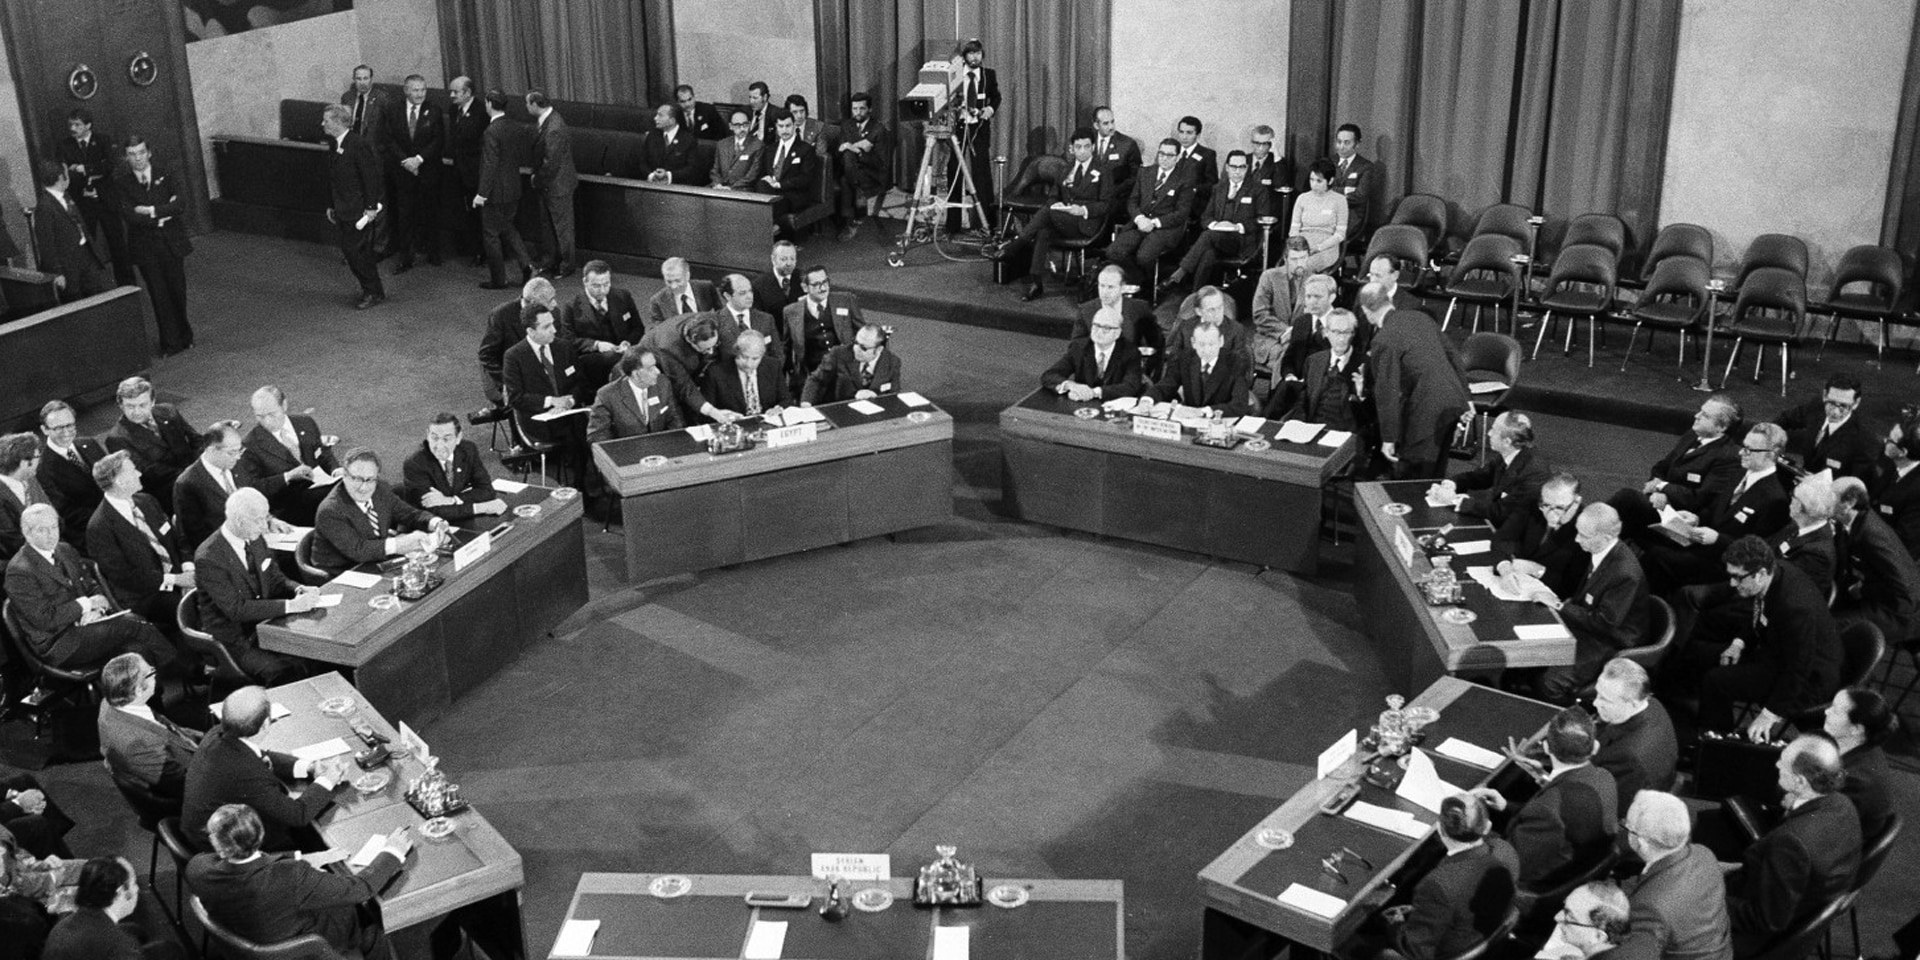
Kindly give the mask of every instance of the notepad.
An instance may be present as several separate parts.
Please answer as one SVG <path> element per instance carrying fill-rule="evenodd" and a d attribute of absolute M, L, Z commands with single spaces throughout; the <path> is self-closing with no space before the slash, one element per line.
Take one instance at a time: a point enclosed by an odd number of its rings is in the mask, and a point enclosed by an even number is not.
<path fill-rule="evenodd" d="M 573 919 L 565 922 L 552 950 L 552 957 L 584 957 L 593 953 L 593 945 L 600 923 L 597 919 L 584 920 L 580 919 Z"/>
<path fill-rule="evenodd" d="M 576 407 L 568 409 L 560 410 L 561 409 L 550 410 L 534 415 L 531 419 L 535 421 L 553 421 L 568 416 L 587 413 L 590 408 L 582 407 Z"/>
<path fill-rule="evenodd" d="M 313 762 L 350 752 L 350 748 L 343 738 L 337 737 L 293 750 L 291 754 L 295 759 Z"/>
<path fill-rule="evenodd" d="M 379 585 L 382 579 L 378 574 L 360 571 L 347 571 L 338 575 L 329 585 L 355 589 L 368 589 Z"/>
<path fill-rule="evenodd" d="M 941 926 L 934 929 L 934 939 L 933 960 L 968 960 L 970 949 L 970 928 L 962 926 Z"/>
<path fill-rule="evenodd" d="M 292 715 L 292 710 L 277 702 L 272 702 L 270 708 L 270 719 L 276 721 Z M 219 721 L 223 716 L 224 701 L 211 703 L 208 708 L 214 720 Z"/>
<path fill-rule="evenodd" d="M 1428 828 L 1410 813 L 1376 805 L 1363 801 L 1354 801 L 1344 815 L 1359 822 L 1411 838 L 1418 838 L 1424 836 Z"/>
<path fill-rule="evenodd" d="M 1319 437 L 1317 444 L 1323 446 L 1336 448 L 1344 444 L 1352 435 L 1350 431 L 1328 430 Z"/>
<path fill-rule="evenodd" d="M 915 407 L 930 406 L 931 402 L 927 398 L 916 392 L 904 392 L 897 395 L 904 404 L 910 407 Z"/>
<path fill-rule="evenodd" d="M 1502 763 L 1504 755 L 1457 738 L 1449 738 L 1434 748 L 1435 752 L 1455 760 L 1485 769 L 1494 769 Z"/>
<path fill-rule="evenodd" d="M 868 400 L 856 400 L 848 404 L 849 409 L 867 416 L 871 416 L 884 412 L 882 407 Z"/>
<path fill-rule="evenodd" d="M 1491 540 L 1474 540 L 1470 541 L 1459 541 L 1451 544 L 1456 555 L 1469 555 L 1490 553 L 1493 549 Z"/>
<path fill-rule="evenodd" d="M 1279 902 L 1329 919 L 1337 916 L 1346 906 L 1346 901 L 1332 895 L 1292 882 L 1277 898 Z"/>
<path fill-rule="evenodd" d="M 1547 624 L 1527 624 L 1517 625 L 1513 628 L 1516 638 L 1520 640 L 1549 640 L 1567 638 L 1571 636 L 1565 625 L 1558 623 Z"/>
<path fill-rule="evenodd" d="M 516 493 L 523 492 L 528 488 L 528 484 L 512 480 L 495 478 L 491 484 L 498 493 Z"/>
<path fill-rule="evenodd" d="M 743 952 L 743 960 L 778 960 L 781 955 L 788 926 L 788 921 L 769 921 L 761 920 L 754 923 Z"/>
<path fill-rule="evenodd" d="M 320 594 L 315 597 L 314 608 L 327 608 L 339 606 L 344 598 L 343 594 L 334 593 L 336 594 Z"/>
<path fill-rule="evenodd" d="M 697 442 L 704 443 L 712 439 L 713 435 L 712 426 L 707 424 L 698 424 L 686 428 L 687 434 Z"/>
<path fill-rule="evenodd" d="M 817 423 L 826 421 L 825 415 L 813 407 L 793 407 L 786 409 L 784 419 L 787 425 L 795 425 L 812 422 Z"/>
<path fill-rule="evenodd" d="M 1240 417 L 1233 425 L 1233 430 L 1237 433 L 1251 435 L 1258 434 L 1260 430 L 1268 421 L 1263 417 L 1249 415 Z"/>
<path fill-rule="evenodd" d="M 1304 444 L 1312 442 L 1325 428 L 1323 424 L 1319 424 L 1296 420 L 1290 420 L 1283 424 L 1277 432 L 1275 439 L 1284 442 Z"/>
<path fill-rule="evenodd" d="M 356 872 L 365 868 L 381 853 L 387 844 L 388 838 L 386 834 L 376 833 L 368 838 L 359 849 L 348 861 L 350 867 Z"/>

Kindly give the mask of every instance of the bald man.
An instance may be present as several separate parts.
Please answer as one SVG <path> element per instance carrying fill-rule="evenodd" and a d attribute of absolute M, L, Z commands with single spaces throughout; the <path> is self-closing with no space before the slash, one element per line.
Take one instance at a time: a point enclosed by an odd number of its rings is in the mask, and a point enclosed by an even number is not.
<path fill-rule="evenodd" d="M 1638 875 L 1623 882 L 1630 904 L 1628 933 L 1612 957 L 1616 960 L 1731 960 L 1733 954 L 1726 892 L 1720 867 L 1708 847 L 1691 842 L 1691 816 L 1685 802 L 1670 793 L 1642 789 L 1634 797 L 1623 823 L 1628 847 L 1645 865 Z"/>
<path fill-rule="evenodd" d="M 296 587 L 281 573 L 263 538 L 270 524 L 267 500 L 257 489 L 241 488 L 227 498 L 223 526 L 200 545 L 195 555 L 198 605 L 203 629 L 225 646 L 243 671 L 256 680 L 272 685 L 299 679 L 308 672 L 304 660 L 258 648 L 255 626 L 262 621 L 313 609 L 317 592 L 307 587 Z"/>
<path fill-rule="evenodd" d="M 211 729 L 188 765 L 180 821 L 191 844 L 199 851 L 211 850 L 207 821 L 224 804 L 239 803 L 251 806 L 260 817 L 265 833 L 260 848 L 269 851 L 295 850 L 311 822 L 333 803 L 334 789 L 346 781 L 345 757 L 311 763 L 264 747 L 272 707 L 265 689 L 257 686 L 241 687 L 224 700 L 220 722 Z M 313 784 L 296 798 L 289 796 L 289 786 L 308 778 Z"/>
<path fill-rule="evenodd" d="M 1573 665 L 1549 668 L 1537 683 L 1541 698 L 1561 704 L 1571 703 L 1577 693 L 1597 678 L 1607 661 L 1621 650 L 1640 645 L 1646 637 L 1648 584 L 1633 551 L 1621 548 L 1619 514 L 1610 506 L 1604 503 L 1589 505 L 1576 520 L 1576 543 L 1591 559 L 1586 575 L 1569 595 L 1562 599 L 1543 589 L 1532 598 L 1556 610 L 1576 639 L 1575 660 Z"/>
<path fill-rule="evenodd" d="M 64 669 L 87 670 L 101 665 L 118 654 L 137 651 L 161 669 L 176 666 L 180 658 L 152 624 L 118 606 L 108 594 L 95 564 L 81 557 L 71 545 L 60 541 L 60 517 L 50 504 L 36 503 L 23 510 L 20 522 L 25 544 L 6 565 L 5 590 L 24 636 L 18 638 L 47 663 Z"/>
<path fill-rule="evenodd" d="M 1758 956 L 1776 944 L 1783 933 L 1811 916 L 1850 888 L 1859 865 L 1862 841 L 1858 815 L 1852 802 L 1840 791 L 1845 775 L 1837 746 L 1819 734 L 1798 736 L 1782 753 L 1775 764 L 1786 813 L 1780 824 L 1748 848 L 1738 871 L 1727 877 L 1727 907 L 1732 926 L 1734 958 Z"/>

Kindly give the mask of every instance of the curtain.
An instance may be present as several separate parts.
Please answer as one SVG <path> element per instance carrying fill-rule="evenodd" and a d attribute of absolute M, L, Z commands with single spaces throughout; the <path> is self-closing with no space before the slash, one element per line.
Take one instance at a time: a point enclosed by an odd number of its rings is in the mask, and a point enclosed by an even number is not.
<path fill-rule="evenodd" d="M 1905 80 L 1897 121 L 1881 238 L 1881 244 L 1903 252 L 1909 257 L 1920 261 L 1920 16 L 1916 16 L 1905 73 Z M 1908 285 L 1920 284 L 1920 266 L 1916 264 Z"/>
<path fill-rule="evenodd" d="M 469 75 L 481 90 L 494 86 L 514 94 L 536 88 L 554 98 L 587 102 L 650 105 L 671 100 L 675 55 L 670 0 L 520 0 L 510 3 L 493 0 L 438 0 L 446 76 Z"/>

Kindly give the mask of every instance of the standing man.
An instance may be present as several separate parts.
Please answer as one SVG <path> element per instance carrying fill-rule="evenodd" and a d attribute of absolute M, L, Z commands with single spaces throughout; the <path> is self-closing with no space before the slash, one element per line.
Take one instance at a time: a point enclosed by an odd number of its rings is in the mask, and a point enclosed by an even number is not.
<path fill-rule="evenodd" d="M 123 151 L 127 164 L 114 175 L 113 196 L 127 229 L 129 255 L 147 289 L 157 322 L 159 354 L 164 358 L 184 351 L 193 345 L 193 332 L 187 316 L 184 258 L 194 250 L 181 219 L 184 209 L 175 179 L 156 163 L 144 138 L 131 135 Z"/>
<path fill-rule="evenodd" d="M 1180 169 L 1181 148 L 1178 141 L 1167 137 L 1158 146 L 1156 170 L 1139 175 L 1128 198 L 1126 212 L 1129 222 L 1117 232 L 1113 241 L 1104 252 L 1104 258 L 1126 271 L 1129 282 L 1139 282 L 1161 258 L 1172 252 L 1183 239 L 1194 201 L 1194 184 L 1188 175 Z"/>
<path fill-rule="evenodd" d="M 345 105 L 329 105 L 323 112 L 322 129 L 336 143 L 328 158 L 328 177 L 330 196 L 327 218 L 336 228 L 338 245 L 362 291 L 354 309 L 365 310 L 384 301 L 384 287 L 378 271 L 378 259 L 375 253 L 374 225 L 384 209 L 383 186 L 378 155 L 369 138 L 352 128 L 350 111 Z"/>
<path fill-rule="evenodd" d="M 717 109 L 710 103 L 698 101 L 695 96 L 695 89 L 690 85 L 682 84 L 675 87 L 675 98 L 688 125 L 697 139 L 716 141 L 727 137 L 727 128 L 723 123 Z"/>
<path fill-rule="evenodd" d="M 1114 111 L 1105 105 L 1095 108 L 1093 129 L 1095 134 L 1094 161 L 1105 166 L 1117 181 L 1116 196 L 1125 196 L 1129 193 L 1142 165 L 1141 147 L 1135 139 L 1118 131 Z"/>
<path fill-rule="evenodd" d="M 471 256 L 476 267 L 484 262 L 480 211 L 472 200 L 480 191 L 480 177 L 483 166 L 483 143 L 489 123 L 489 114 L 476 96 L 471 78 L 463 76 L 454 79 L 450 85 L 451 111 L 448 120 L 447 139 L 462 210 L 462 228 L 457 231 L 458 250 Z"/>
<path fill-rule="evenodd" d="M 202 437 L 172 404 L 156 403 L 152 383 L 138 375 L 123 380 L 116 389 L 116 399 L 122 415 L 104 438 L 104 445 L 109 452 L 127 450 L 141 472 L 146 490 L 170 511 L 172 507 L 174 480 L 195 460 Z"/>
<path fill-rule="evenodd" d="M 798 270 L 798 250 L 792 242 L 783 240 L 775 243 L 770 251 L 770 270 L 752 278 L 755 306 L 777 318 L 784 318 L 787 307 L 801 298 L 805 293 Z"/>
<path fill-rule="evenodd" d="M 991 121 L 1000 106 L 1002 98 L 995 70 L 983 67 L 984 47 L 979 39 L 969 39 L 960 49 L 964 70 L 960 90 L 958 124 L 955 129 L 955 150 L 949 163 L 949 183 L 957 183 L 959 179 L 958 164 L 964 162 L 970 170 L 979 201 L 991 220 L 995 199 L 991 193 L 992 185 L 989 162 L 992 155 Z M 951 226 L 957 229 L 963 211 L 955 209 Z"/>
<path fill-rule="evenodd" d="M 381 91 L 374 89 L 372 71 L 368 65 L 362 64 L 354 68 L 350 85 L 338 101 L 352 112 L 348 127 L 373 147 L 376 159 L 376 170 L 384 172 L 389 165 L 392 151 L 384 140 L 389 128 L 388 116 L 393 106 Z M 390 252 L 391 239 L 390 224 L 377 221 L 373 226 L 373 246 L 376 262 Z"/>
<path fill-rule="evenodd" d="M 1363 135 L 1360 127 L 1350 122 L 1338 126 L 1334 142 L 1336 175 L 1330 185 L 1331 189 L 1344 195 L 1348 203 L 1348 218 L 1347 237 L 1357 245 L 1364 245 L 1374 224 L 1373 207 L 1381 197 L 1380 170 L 1375 162 L 1359 154 L 1357 149 Z"/>
<path fill-rule="evenodd" d="M 1360 290 L 1358 304 L 1379 331 L 1372 339 L 1369 352 L 1376 390 L 1376 407 L 1379 419 L 1382 455 L 1393 464 L 1395 478 L 1408 479 L 1436 477 L 1443 471 L 1454 428 L 1472 405 L 1465 374 L 1455 347 L 1428 315 L 1415 311 L 1393 310 L 1386 290 L 1371 282 Z"/>
<path fill-rule="evenodd" d="M 842 129 L 838 148 L 841 164 L 842 189 L 840 194 L 841 216 L 844 225 L 840 240 L 852 239 L 867 217 L 877 217 L 880 204 L 893 184 L 893 139 L 889 128 L 871 114 L 871 94 L 861 91 L 850 96 L 848 121 Z"/>
<path fill-rule="evenodd" d="M 42 161 L 38 166 L 38 180 L 41 188 L 36 197 L 33 225 L 37 269 L 53 275 L 63 303 L 91 296 L 111 288 L 108 260 L 102 245 L 90 230 L 82 211 L 68 189 L 71 182 L 68 168 L 55 161 Z"/>
<path fill-rule="evenodd" d="M 550 254 L 544 271 L 556 279 L 570 276 L 574 271 L 574 211 L 572 198 L 579 182 L 573 158 L 570 129 L 553 108 L 545 94 L 539 91 L 530 91 L 525 98 L 526 107 L 535 120 L 535 136 L 531 161 L 533 186 L 542 222 L 541 246 Z"/>
<path fill-rule="evenodd" d="M 405 78 L 405 104 L 393 114 L 394 119 L 385 136 L 398 160 L 391 169 L 395 220 L 394 241 L 400 258 L 394 273 L 405 272 L 413 267 L 416 255 L 423 254 L 430 265 L 441 264 L 438 243 L 439 186 L 445 135 L 440 108 L 426 101 L 426 81 L 416 73 Z"/>
<path fill-rule="evenodd" d="M 777 118 L 780 112 L 772 108 L 770 87 L 763 81 L 755 80 L 748 85 L 748 108 L 750 115 L 750 134 L 765 143 L 771 143 L 775 138 Z"/>
<path fill-rule="evenodd" d="M 61 140 L 56 149 L 57 159 L 68 168 L 70 181 L 69 196 L 78 203 L 90 237 L 104 239 L 113 263 L 113 277 L 116 285 L 134 285 L 135 279 L 126 244 L 125 229 L 112 198 L 112 179 L 115 165 L 122 157 L 105 136 L 95 133 L 93 115 L 83 106 L 68 113 L 69 136 Z"/>
<path fill-rule="evenodd" d="M 485 100 L 488 123 L 482 139 L 482 157 L 475 195 L 469 204 L 481 211 L 481 247 L 489 269 L 489 280 L 480 284 L 483 289 L 507 289 L 504 256 L 511 256 L 520 269 L 522 284 L 532 278 L 534 269 L 515 222 L 523 188 L 518 170 L 527 163 L 528 151 L 524 137 L 518 125 L 506 119 L 507 95 L 497 88 L 486 92 Z"/>
<path fill-rule="evenodd" d="M 715 148 L 714 164 L 709 177 L 712 187 L 725 190 L 752 190 L 754 180 L 760 178 L 765 157 L 763 142 L 751 133 L 749 116 L 745 110 L 735 110 L 730 115 L 729 127 L 731 135 L 720 139 Z"/>
<path fill-rule="evenodd" d="M 1073 164 L 1055 186 L 1055 202 L 1031 216 L 1017 240 L 1002 247 L 995 259 L 1017 259 L 1020 253 L 1031 252 L 1028 267 L 1029 286 L 1021 300 L 1031 302 L 1044 295 L 1044 279 L 1050 267 L 1050 257 L 1055 240 L 1060 237 L 1082 240 L 1093 237 L 1106 227 L 1116 193 L 1116 180 L 1105 167 L 1094 163 L 1094 134 L 1090 129 L 1082 128 L 1075 131 L 1070 139 Z"/>

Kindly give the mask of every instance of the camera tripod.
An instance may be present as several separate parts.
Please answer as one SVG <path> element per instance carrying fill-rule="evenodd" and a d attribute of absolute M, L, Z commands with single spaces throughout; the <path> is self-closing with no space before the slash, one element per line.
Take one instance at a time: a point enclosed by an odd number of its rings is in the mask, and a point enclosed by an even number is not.
<path fill-rule="evenodd" d="M 913 247 L 928 243 L 939 245 L 947 212 L 955 209 L 972 211 L 983 230 L 990 227 L 962 142 L 957 141 L 951 116 L 928 120 L 925 131 L 922 156 L 909 209 L 908 219 L 897 246 L 886 255 L 889 266 L 900 267 L 905 264 L 905 253 Z M 957 176 L 952 184 L 944 182 L 944 168 L 949 157 L 954 159 Z M 951 199 L 957 189 L 958 199 Z"/>

